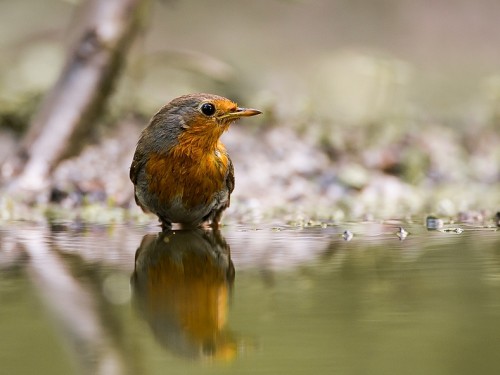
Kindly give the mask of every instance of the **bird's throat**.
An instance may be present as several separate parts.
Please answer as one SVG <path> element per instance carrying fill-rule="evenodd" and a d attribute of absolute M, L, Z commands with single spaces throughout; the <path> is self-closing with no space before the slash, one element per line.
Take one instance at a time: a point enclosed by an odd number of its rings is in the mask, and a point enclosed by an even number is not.
<path fill-rule="evenodd" d="M 227 128 L 226 126 L 216 126 L 208 128 L 209 129 L 197 126 L 192 126 L 179 135 L 177 148 L 186 156 L 194 156 L 195 159 L 201 156 L 201 154 L 205 154 L 209 155 L 219 148 L 223 146 L 220 141 L 220 137 Z"/>

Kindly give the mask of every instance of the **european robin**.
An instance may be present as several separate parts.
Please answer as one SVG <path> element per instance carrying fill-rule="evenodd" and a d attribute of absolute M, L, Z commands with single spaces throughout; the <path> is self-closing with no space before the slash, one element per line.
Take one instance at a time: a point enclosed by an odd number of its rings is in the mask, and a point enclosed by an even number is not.
<path fill-rule="evenodd" d="M 130 169 L 130 178 L 134 185 L 135 201 L 145 212 L 151 212 L 157 215 L 164 229 L 170 229 L 173 222 L 188 227 L 195 227 L 207 223 L 217 228 L 223 211 L 228 207 L 235 182 L 233 164 L 220 138 L 233 122 L 241 117 L 253 116 L 262 113 L 258 110 L 238 107 L 233 101 L 217 95 L 198 93 L 178 97 L 160 109 L 152 118 L 140 136 Z"/>

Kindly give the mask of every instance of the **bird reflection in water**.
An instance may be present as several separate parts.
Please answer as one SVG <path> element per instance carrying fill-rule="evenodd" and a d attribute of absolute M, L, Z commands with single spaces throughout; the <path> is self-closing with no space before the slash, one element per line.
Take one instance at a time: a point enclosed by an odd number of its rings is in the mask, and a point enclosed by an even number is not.
<path fill-rule="evenodd" d="M 235 357 L 237 350 L 237 342 L 235 337 L 226 327 L 229 294 L 235 275 L 234 267 L 231 260 L 229 247 L 219 231 L 208 231 L 201 229 L 168 231 L 153 235 L 145 235 L 136 253 L 135 268 L 132 278 L 132 285 L 134 292 L 134 301 L 141 315 L 149 324 L 157 341 L 169 350 L 184 357 L 200 359 L 211 358 L 229 360 Z"/>

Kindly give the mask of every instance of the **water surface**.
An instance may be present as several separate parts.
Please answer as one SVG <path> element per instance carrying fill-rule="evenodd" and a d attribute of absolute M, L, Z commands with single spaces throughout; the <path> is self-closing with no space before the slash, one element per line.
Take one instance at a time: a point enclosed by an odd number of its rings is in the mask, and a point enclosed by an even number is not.
<path fill-rule="evenodd" d="M 196 231 L 178 231 L 159 235 L 155 227 L 48 226 L 14 223 L 0 229 L 0 361 L 3 373 L 16 374 L 301 374 L 395 374 L 496 374 L 500 368 L 500 233 L 494 228 L 461 227 L 463 233 L 428 231 L 420 224 L 378 223 L 350 224 L 307 228 L 227 226 L 219 233 Z M 411 233 L 403 241 L 395 234 L 400 224 Z M 355 235 L 347 242 L 341 235 L 346 228 Z"/>

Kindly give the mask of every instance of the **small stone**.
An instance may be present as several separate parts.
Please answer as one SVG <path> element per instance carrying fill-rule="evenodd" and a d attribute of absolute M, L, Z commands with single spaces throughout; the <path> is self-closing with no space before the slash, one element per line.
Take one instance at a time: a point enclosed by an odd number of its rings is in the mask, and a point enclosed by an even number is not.
<path fill-rule="evenodd" d="M 399 227 L 397 232 L 396 233 L 400 240 L 404 240 L 408 235 L 410 233 L 406 231 L 403 227 Z"/>
<path fill-rule="evenodd" d="M 461 234 L 464 230 L 462 228 L 456 227 L 452 227 L 454 228 L 448 228 L 440 229 L 441 232 L 446 233 L 452 233 Z"/>
<path fill-rule="evenodd" d="M 353 237 L 353 233 L 351 231 L 347 230 L 345 230 L 342 235 L 342 238 L 346 241 L 351 241 Z"/>
<path fill-rule="evenodd" d="M 443 227 L 445 225 L 444 224 L 443 220 L 433 216 L 428 216 L 426 219 L 426 228 L 429 230 L 437 230 Z"/>

